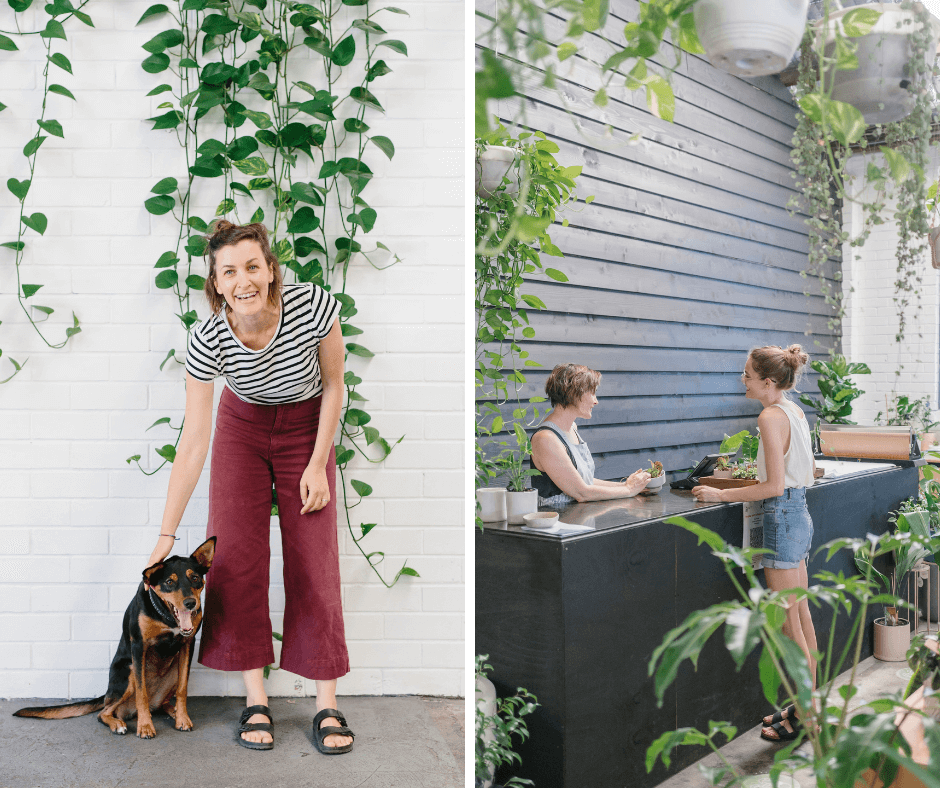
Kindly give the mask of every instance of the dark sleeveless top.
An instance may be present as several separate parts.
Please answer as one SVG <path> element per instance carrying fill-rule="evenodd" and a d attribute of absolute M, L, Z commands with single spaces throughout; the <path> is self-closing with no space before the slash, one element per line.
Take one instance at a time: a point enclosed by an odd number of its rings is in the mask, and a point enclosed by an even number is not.
<path fill-rule="evenodd" d="M 569 500 L 574 500 L 560 489 L 546 472 L 542 471 L 535 465 L 532 457 L 530 455 L 529 460 L 530 467 L 541 471 L 539 475 L 531 477 L 530 483 L 538 492 L 540 502 L 558 496 L 563 496 Z M 547 430 L 555 434 L 561 441 L 572 464 L 580 475 L 584 478 L 581 468 L 572 450 L 567 437 L 554 424 L 546 423 L 536 429 L 533 433 L 532 437 L 540 431 Z M 583 446 L 589 462 L 588 469 L 593 473 L 593 463 L 590 457 L 590 453 L 585 442 L 581 440 L 580 446 Z"/>

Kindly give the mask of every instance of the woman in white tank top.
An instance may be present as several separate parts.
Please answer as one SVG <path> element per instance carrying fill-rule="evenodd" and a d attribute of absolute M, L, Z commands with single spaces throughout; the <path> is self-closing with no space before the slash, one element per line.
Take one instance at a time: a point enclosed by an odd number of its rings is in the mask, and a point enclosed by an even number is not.
<path fill-rule="evenodd" d="M 807 564 L 814 529 L 806 506 L 805 489 L 813 484 L 815 469 L 808 424 L 800 408 L 788 399 L 785 392 L 793 388 L 808 357 L 799 345 L 792 345 L 785 350 L 775 346 L 754 349 L 749 354 L 742 377 L 748 399 L 757 399 L 764 407 L 758 418 L 760 441 L 757 459 L 759 484 L 723 490 L 699 485 L 691 491 L 697 500 L 728 502 L 763 501 L 764 518 L 764 547 L 774 552 L 763 556 L 766 584 L 773 591 L 808 587 Z M 817 648 L 814 626 L 807 601 L 790 597 L 783 633 L 796 642 L 807 657 L 815 691 L 816 685 L 816 663 L 812 655 Z M 793 705 L 766 717 L 761 737 L 773 741 L 789 741 L 797 737 L 800 725 Z"/>

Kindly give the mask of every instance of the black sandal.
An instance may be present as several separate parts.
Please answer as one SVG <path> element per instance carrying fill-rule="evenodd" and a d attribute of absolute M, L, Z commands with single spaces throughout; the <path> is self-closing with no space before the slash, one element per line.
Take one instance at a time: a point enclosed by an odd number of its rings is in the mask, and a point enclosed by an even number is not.
<path fill-rule="evenodd" d="M 766 722 L 764 717 L 760 718 L 760 723 L 764 726 L 770 726 L 776 723 L 782 722 L 785 719 L 796 719 L 795 713 L 796 709 L 795 704 L 791 704 L 781 709 L 773 712 L 771 722 Z"/>
<path fill-rule="evenodd" d="M 317 713 L 313 720 L 313 732 L 315 745 L 320 752 L 326 755 L 347 753 L 353 749 L 353 742 L 343 746 L 333 747 L 325 745 L 324 740 L 328 735 L 337 734 L 355 738 L 355 734 L 347 727 L 347 722 L 342 713 L 335 709 L 324 709 Z M 333 726 L 319 727 L 323 720 L 331 717 L 337 719 L 343 727 Z"/>
<path fill-rule="evenodd" d="M 249 749 L 262 750 L 269 750 L 274 748 L 273 735 L 273 717 L 268 707 L 264 705 L 254 705 L 243 710 L 236 733 L 236 737 L 240 745 Z M 272 735 L 272 742 L 251 742 L 241 737 L 242 732 L 265 731 Z M 271 721 L 267 723 L 248 723 L 247 720 L 255 714 L 262 714 Z"/>
<path fill-rule="evenodd" d="M 802 724 L 798 717 L 788 717 L 773 723 L 769 726 L 776 732 L 776 737 L 767 736 L 761 729 L 761 738 L 774 742 L 786 742 L 795 740 L 801 735 L 802 729 Z M 785 720 L 789 720 L 792 728 L 792 732 L 787 730 L 784 724 Z"/>

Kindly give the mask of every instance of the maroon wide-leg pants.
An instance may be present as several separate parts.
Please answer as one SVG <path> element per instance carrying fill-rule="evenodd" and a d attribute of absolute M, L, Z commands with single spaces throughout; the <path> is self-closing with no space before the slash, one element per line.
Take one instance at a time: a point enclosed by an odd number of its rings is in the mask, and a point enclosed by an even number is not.
<path fill-rule="evenodd" d="M 300 479 L 312 455 L 316 439 L 321 397 L 282 405 L 257 405 L 244 402 L 225 387 L 218 409 L 211 464 L 207 537 L 217 536 L 215 554 L 207 583 L 199 662 L 216 670 L 241 671 L 272 665 L 274 657 L 268 602 L 269 585 L 271 488 L 273 480 L 277 493 L 283 550 L 285 598 L 284 626 L 280 668 L 316 681 L 338 678 L 349 671 L 342 610 L 337 535 L 335 450 L 331 449 L 326 468 L 332 499 L 324 509 L 301 515 Z"/>

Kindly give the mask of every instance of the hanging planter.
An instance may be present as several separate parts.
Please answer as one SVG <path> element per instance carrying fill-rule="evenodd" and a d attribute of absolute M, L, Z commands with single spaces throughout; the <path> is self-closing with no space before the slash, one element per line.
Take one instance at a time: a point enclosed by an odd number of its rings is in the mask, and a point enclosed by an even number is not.
<path fill-rule="evenodd" d="M 505 177 L 509 177 L 509 182 L 506 186 L 504 194 L 511 197 L 519 192 L 519 179 L 518 172 L 514 170 L 518 153 L 516 149 L 508 146 L 490 146 L 480 152 L 476 159 L 475 166 L 476 170 L 475 183 L 476 194 L 480 197 L 486 199 L 493 196 Z"/>
<path fill-rule="evenodd" d="M 920 29 L 916 11 L 891 3 L 869 3 L 850 8 L 833 11 L 830 15 L 826 32 L 825 56 L 832 57 L 836 49 L 836 27 L 850 36 L 852 32 L 843 22 L 847 15 L 866 10 L 878 12 L 880 16 L 867 34 L 850 38 L 857 46 L 858 68 L 853 70 L 837 70 L 831 75 L 832 99 L 850 104 L 862 112 L 866 124 L 870 125 L 894 122 L 908 115 L 914 107 L 915 95 L 909 88 L 911 81 L 910 61 L 912 56 L 910 34 Z M 940 35 L 940 21 L 930 15 L 931 42 L 927 49 L 928 56 L 936 51 L 937 40 Z M 852 23 L 850 17 L 847 22 L 850 28 Z"/>
<path fill-rule="evenodd" d="M 786 67 L 793 57 L 802 38 L 806 21 L 809 0 L 698 0 L 693 7 L 694 20 L 698 37 L 712 65 L 737 76 L 755 76 L 777 74 Z"/>

